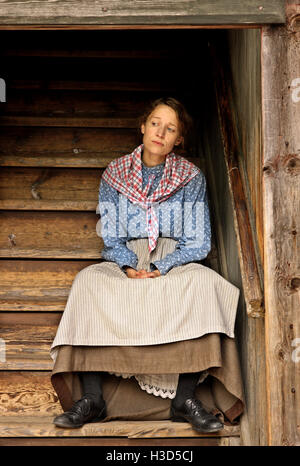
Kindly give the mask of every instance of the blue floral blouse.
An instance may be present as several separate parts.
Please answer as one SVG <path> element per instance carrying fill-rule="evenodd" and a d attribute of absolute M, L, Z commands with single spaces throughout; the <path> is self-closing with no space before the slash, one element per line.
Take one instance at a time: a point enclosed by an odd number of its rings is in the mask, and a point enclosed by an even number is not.
<path fill-rule="evenodd" d="M 210 219 L 206 189 L 205 175 L 201 172 L 165 201 L 155 206 L 156 211 L 159 221 L 159 236 L 172 238 L 177 241 L 176 247 L 173 253 L 168 254 L 163 258 L 150 264 L 150 270 L 158 269 L 163 276 L 174 267 L 201 260 L 205 258 L 211 249 L 211 232 Z M 116 262 L 122 270 L 126 265 L 136 269 L 138 261 L 136 254 L 127 247 L 126 242 L 132 239 L 147 238 L 146 211 L 113 188 L 103 180 L 101 180 L 99 192 L 99 208 L 101 219 L 101 233 L 104 243 L 104 247 L 102 251 L 102 257 L 106 260 Z M 143 181 L 142 188 L 146 186 L 150 175 L 155 178 L 148 194 L 149 197 L 155 190 L 163 174 L 164 168 L 164 163 L 153 167 L 147 167 L 142 162 L 142 177 Z"/>

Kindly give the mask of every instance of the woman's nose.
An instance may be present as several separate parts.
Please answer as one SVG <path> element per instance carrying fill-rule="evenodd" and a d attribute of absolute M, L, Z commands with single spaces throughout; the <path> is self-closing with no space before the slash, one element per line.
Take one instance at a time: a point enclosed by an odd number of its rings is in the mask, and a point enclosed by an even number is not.
<path fill-rule="evenodd" d="M 161 138 L 164 138 L 165 136 L 166 130 L 163 126 L 159 126 L 157 129 L 157 136 Z"/>

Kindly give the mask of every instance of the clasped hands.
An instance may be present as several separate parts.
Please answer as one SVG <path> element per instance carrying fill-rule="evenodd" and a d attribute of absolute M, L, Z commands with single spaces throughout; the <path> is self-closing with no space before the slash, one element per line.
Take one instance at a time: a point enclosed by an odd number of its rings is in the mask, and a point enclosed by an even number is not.
<path fill-rule="evenodd" d="M 161 275 L 159 270 L 157 268 L 156 270 L 152 272 L 148 272 L 145 270 L 144 269 L 137 271 L 134 269 L 130 267 L 127 267 L 125 271 L 127 275 L 128 278 L 137 278 L 135 279 L 142 278 L 153 278 L 157 277 Z"/>

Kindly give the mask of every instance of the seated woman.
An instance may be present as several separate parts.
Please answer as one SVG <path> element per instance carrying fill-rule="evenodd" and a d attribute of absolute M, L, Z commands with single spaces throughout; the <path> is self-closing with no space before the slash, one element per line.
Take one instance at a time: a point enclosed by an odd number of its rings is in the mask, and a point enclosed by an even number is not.
<path fill-rule="evenodd" d="M 174 154 L 173 149 L 183 143 L 189 127 L 189 117 L 181 103 L 172 98 L 156 100 L 145 114 L 141 124 L 143 143 L 132 152 L 111 162 L 103 174 L 100 185 L 99 202 L 101 218 L 101 233 L 104 243 L 102 254 L 104 261 L 84 268 L 74 279 L 67 304 L 51 348 L 51 356 L 55 362 L 51 379 L 64 411 L 53 420 L 57 427 L 76 428 L 88 422 L 107 421 L 114 419 L 188 421 L 198 432 L 216 432 L 223 428 L 225 422 L 235 422 L 243 411 L 242 385 L 234 336 L 234 329 L 239 290 L 214 271 L 199 263 L 210 252 L 211 232 L 205 178 L 201 170 L 184 158 Z"/>

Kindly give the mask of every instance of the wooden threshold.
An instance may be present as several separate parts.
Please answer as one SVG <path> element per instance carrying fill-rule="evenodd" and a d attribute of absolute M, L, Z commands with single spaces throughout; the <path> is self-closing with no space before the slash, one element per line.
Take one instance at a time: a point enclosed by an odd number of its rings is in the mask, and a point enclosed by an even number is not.
<path fill-rule="evenodd" d="M 239 437 L 240 433 L 240 426 L 226 426 L 220 432 L 211 434 L 203 433 L 199 433 L 192 429 L 188 423 L 174 422 L 168 420 L 162 421 L 114 421 L 94 423 L 89 423 L 78 429 L 66 429 L 56 427 L 53 423 L 53 416 L 26 416 L 14 415 L 0 417 L 0 438 L 31 437 L 125 437 L 129 439 L 148 438 L 190 438 Z"/>

